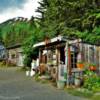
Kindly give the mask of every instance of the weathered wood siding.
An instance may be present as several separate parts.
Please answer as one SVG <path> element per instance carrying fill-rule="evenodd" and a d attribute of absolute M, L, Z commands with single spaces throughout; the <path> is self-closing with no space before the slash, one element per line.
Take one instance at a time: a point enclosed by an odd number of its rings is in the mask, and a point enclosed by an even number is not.
<path fill-rule="evenodd" d="M 12 48 L 14 49 L 9 49 L 8 52 L 8 62 L 9 62 L 15 65 L 20 66 L 24 66 L 23 62 L 24 58 L 24 56 L 22 52 L 22 49 L 20 48 Z"/>
<path fill-rule="evenodd" d="M 100 46 L 92 45 L 84 43 L 80 43 L 79 46 L 80 50 L 82 53 L 82 58 L 84 62 L 91 63 L 95 63 L 97 68 L 99 71 L 100 73 Z"/>

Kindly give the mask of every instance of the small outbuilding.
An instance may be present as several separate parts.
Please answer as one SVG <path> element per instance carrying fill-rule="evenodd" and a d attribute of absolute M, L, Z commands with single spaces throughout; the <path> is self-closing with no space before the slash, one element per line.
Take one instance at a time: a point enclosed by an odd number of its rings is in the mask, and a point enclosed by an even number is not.
<path fill-rule="evenodd" d="M 82 76 L 84 72 L 84 69 L 91 64 L 95 64 L 96 68 L 96 71 L 100 73 L 100 46 L 93 45 L 85 43 L 83 43 L 81 39 L 69 39 L 64 36 L 57 36 L 57 37 L 50 39 L 46 38 L 43 42 L 39 42 L 39 43 L 33 45 L 33 48 L 38 48 L 39 50 L 39 60 L 40 72 L 42 68 L 43 69 L 46 69 L 51 75 L 55 80 L 60 80 L 67 81 L 67 84 L 73 83 L 74 78 L 77 76 L 83 77 Z M 78 64 L 80 64 L 80 68 L 78 68 Z"/>
<path fill-rule="evenodd" d="M 7 47 L 8 59 L 8 63 L 12 64 L 13 65 L 20 66 L 24 66 L 23 62 L 24 58 L 23 51 L 20 44 L 17 44 L 9 47 Z"/>

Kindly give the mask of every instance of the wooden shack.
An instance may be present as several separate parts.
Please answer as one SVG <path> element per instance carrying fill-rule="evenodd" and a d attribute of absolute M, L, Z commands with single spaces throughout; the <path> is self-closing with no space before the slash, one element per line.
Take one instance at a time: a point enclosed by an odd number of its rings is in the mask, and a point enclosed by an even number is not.
<path fill-rule="evenodd" d="M 81 39 L 69 39 L 63 36 L 58 36 L 56 37 L 51 39 L 47 39 L 47 38 L 42 42 L 38 43 L 33 45 L 33 48 L 39 48 L 39 65 L 43 67 L 43 66 L 47 66 L 46 67 L 50 72 L 52 77 L 56 79 L 57 80 L 64 80 L 65 78 L 65 82 L 67 79 L 68 84 L 70 83 L 68 79 L 71 77 L 75 77 L 77 75 L 82 76 L 84 69 L 82 68 L 77 68 L 77 63 L 80 62 L 84 62 L 84 65 L 85 66 L 86 66 L 85 64 L 88 63 L 95 63 L 97 68 L 95 69 L 99 71 L 97 72 L 100 72 L 100 46 L 92 45 L 84 43 L 83 43 Z M 71 82 L 71 79 L 70 80 Z"/>
<path fill-rule="evenodd" d="M 13 65 L 20 66 L 24 66 L 23 62 L 24 58 L 23 52 L 20 44 L 17 44 L 9 47 L 7 47 L 8 57 L 8 62 Z"/>

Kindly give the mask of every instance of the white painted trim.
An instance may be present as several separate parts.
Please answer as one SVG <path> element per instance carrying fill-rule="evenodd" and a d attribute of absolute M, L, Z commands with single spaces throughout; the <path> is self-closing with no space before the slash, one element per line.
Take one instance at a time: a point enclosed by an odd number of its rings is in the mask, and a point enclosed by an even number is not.
<path fill-rule="evenodd" d="M 70 44 L 77 43 L 83 41 L 81 39 L 71 40 L 66 41 L 68 40 L 66 39 L 62 36 L 60 36 L 50 39 L 50 43 L 53 43 L 59 41 L 64 41 L 69 43 Z M 41 46 L 44 46 L 45 44 L 45 42 L 40 42 L 38 43 L 33 45 L 33 48 Z"/>
<path fill-rule="evenodd" d="M 50 39 L 50 43 L 52 43 L 58 41 L 62 41 L 63 40 L 63 36 L 60 36 Z M 45 44 L 45 42 L 40 42 L 38 43 L 34 45 L 33 44 L 33 48 L 41 46 L 44 46 Z"/>
<path fill-rule="evenodd" d="M 69 44 L 78 43 L 82 41 L 81 39 L 77 39 L 73 40 L 69 40 L 68 44 L 69 42 Z"/>
<path fill-rule="evenodd" d="M 41 42 L 39 43 L 38 43 L 34 45 L 33 44 L 33 48 L 40 46 L 45 45 L 45 42 Z"/>

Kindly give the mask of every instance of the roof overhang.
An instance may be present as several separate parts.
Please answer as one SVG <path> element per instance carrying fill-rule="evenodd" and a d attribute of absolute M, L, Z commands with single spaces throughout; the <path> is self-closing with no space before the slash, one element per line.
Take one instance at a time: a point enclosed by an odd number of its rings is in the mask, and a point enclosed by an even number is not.
<path fill-rule="evenodd" d="M 60 36 L 50 39 L 48 44 L 50 44 L 58 42 L 66 42 L 66 38 L 62 36 Z M 38 47 L 45 46 L 46 45 L 45 41 L 41 42 L 40 42 L 33 45 L 33 48 Z"/>
<path fill-rule="evenodd" d="M 11 49 L 20 48 L 21 46 L 21 44 L 16 44 L 14 45 L 9 46 L 5 49 L 9 49 L 7 50 Z"/>
<path fill-rule="evenodd" d="M 66 42 L 69 44 L 71 44 L 78 43 L 82 41 L 81 39 L 76 39 L 72 40 L 67 38 L 64 36 L 57 36 L 57 37 L 50 39 L 48 44 L 53 44 L 59 42 L 59 43 Z M 37 43 L 33 45 L 33 48 L 39 47 L 46 46 L 46 45 L 45 41 L 44 41 Z"/>

